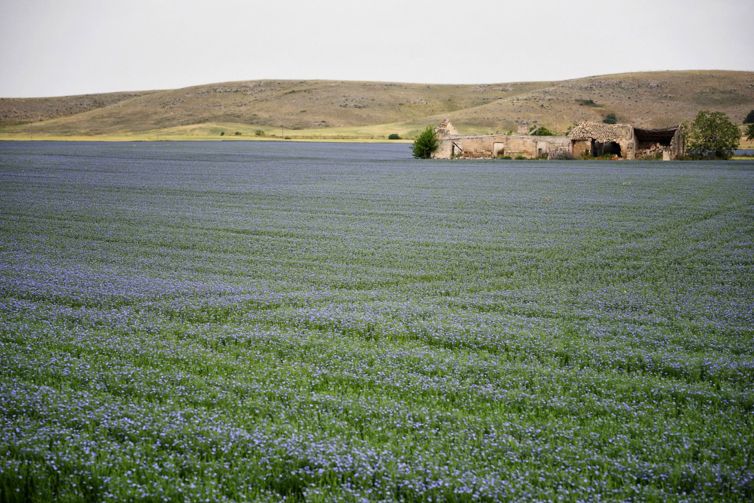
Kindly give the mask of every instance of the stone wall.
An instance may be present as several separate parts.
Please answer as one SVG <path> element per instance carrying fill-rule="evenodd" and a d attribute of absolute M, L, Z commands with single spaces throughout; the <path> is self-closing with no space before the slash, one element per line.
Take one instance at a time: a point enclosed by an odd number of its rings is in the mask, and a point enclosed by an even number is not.
<path fill-rule="evenodd" d="M 543 158 L 551 158 L 570 154 L 570 140 L 564 136 L 494 135 L 474 136 L 458 136 L 440 138 L 440 144 L 438 150 L 433 154 L 433 158 L 441 159 L 460 158 L 467 158 L 524 157 L 528 159 Z"/>
<path fill-rule="evenodd" d="M 680 159 L 685 156 L 685 137 L 684 130 L 683 126 L 679 126 L 674 135 L 671 141 L 670 147 L 667 151 L 667 160 L 673 160 Z M 664 157 L 663 160 L 666 160 Z"/>
<path fill-rule="evenodd" d="M 484 135 L 468 136 L 458 135 L 455 130 L 449 122 L 445 121 L 436 129 L 440 145 L 432 157 L 438 159 L 467 158 L 524 157 L 530 159 L 545 157 L 550 158 L 570 153 L 570 140 L 564 136 L 497 135 Z"/>
<path fill-rule="evenodd" d="M 591 155 L 591 140 L 571 140 L 571 152 L 574 158 L 578 158 L 585 157 Z"/>
<path fill-rule="evenodd" d="M 439 138 L 447 138 L 452 136 L 456 136 L 459 134 L 455 127 L 452 125 L 448 119 L 444 119 L 435 129 L 436 132 Z"/>
<path fill-rule="evenodd" d="M 432 158 L 439 159 L 450 159 L 454 157 L 453 144 L 451 140 L 446 138 L 444 139 L 440 138 L 439 141 L 439 145 L 437 150 L 432 154 Z"/>

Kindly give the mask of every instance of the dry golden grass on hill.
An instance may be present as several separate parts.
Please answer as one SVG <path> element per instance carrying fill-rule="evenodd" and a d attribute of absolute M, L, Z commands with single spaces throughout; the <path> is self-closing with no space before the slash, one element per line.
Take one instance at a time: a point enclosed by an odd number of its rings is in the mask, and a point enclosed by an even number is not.
<path fill-rule="evenodd" d="M 96 109 L 106 107 L 115 103 L 145 95 L 155 91 L 137 91 L 135 92 L 120 92 L 59 97 L 33 98 L 0 98 L 0 126 L 20 124 L 43 121 L 60 117 L 70 116 Z"/>
<path fill-rule="evenodd" d="M 688 71 L 621 74 L 586 78 L 559 82 L 550 87 L 535 90 L 509 99 L 501 100 L 479 107 L 457 111 L 448 116 L 457 125 L 496 127 L 512 127 L 517 123 L 539 123 L 557 130 L 563 130 L 575 122 L 582 120 L 600 121 L 609 113 L 614 113 L 619 121 L 646 127 L 666 127 L 693 118 L 700 109 L 719 110 L 729 115 L 738 124 L 754 106 L 754 72 L 714 72 Z"/>
<path fill-rule="evenodd" d="M 282 137 L 321 139 L 380 139 L 393 132 L 409 138 L 426 124 L 433 124 L 445 117 L 450 118 L 461 132 L 478 133 L 513 130 L 520 124 L 541 124 L 560 133 L 579 120 L 601 120 L 607 113 L 614 113 L 620 121 L 647 127 L 667 126 L 691 118 L 701 109 L 721 110 L 738 123 L 754 106 L 754 72 L 686 71 L 619 74 L 582 78 L 569 81 L 472 85 L 439 85 L 338 81 L 251 81 L 211 84 L 172 90 L 49 98 L 0 100 L 0 137 L 93 137 L 119 139 L 151 138 L 158 139 L 237 137 L 245 138 Z"/>

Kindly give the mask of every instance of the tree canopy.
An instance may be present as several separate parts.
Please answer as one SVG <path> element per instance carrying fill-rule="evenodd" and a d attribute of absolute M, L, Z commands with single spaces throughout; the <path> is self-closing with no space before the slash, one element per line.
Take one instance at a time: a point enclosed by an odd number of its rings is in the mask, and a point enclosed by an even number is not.
<path fill-rule="evenodd" d="M 700 111 L 692 123 L 688 125 L 687 134 L 687 152 L 692 159 L 729 159 L 733 154 L 733 150 L 738 146 L 741 134 L 739 128 L 731 121 L 727 115 L 721 112 Z"/>
<path fill-rule="evenodd" d="M 436 151 L 439 145 L 437 134 L 432 126 L 427 126 L 414 141 L 413 146 L 413 158 L 427 159 L 430 158 L 433 152 Z"/>

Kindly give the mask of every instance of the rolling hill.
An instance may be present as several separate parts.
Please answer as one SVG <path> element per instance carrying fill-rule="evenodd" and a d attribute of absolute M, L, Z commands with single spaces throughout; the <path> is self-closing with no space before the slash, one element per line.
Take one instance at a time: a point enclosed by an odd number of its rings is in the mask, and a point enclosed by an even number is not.
<path fill-rule="evenodd" d="M 754 72 L 710 71 L 670 71 L 608 75 L 553 82 L 535 82 L 471 85 L 446 85 L 340 81 L 298 81 L 266 80 L 210 84 L 171 90 L 114 93 L 54 98 L 0 99 L 0 138 L 26 137 L 177 138 L 255 137 L 334 138 L 383 138 L 392 131 L 409 138 L 426 124 L 434 124 L 447 117 L 463 132 L 475 133 L 514 130 L 518 124 L 540 124 L 561 132 L 579 120 L 600 120 L 608 113 L 615 113 L 620 121 L 646 127 L 662 127 L 692 118 L 700 109 L 721 110 L 739 123 L 754 106 Z"/>
<path fill-rule="evenodd" d="M 110 105 L 122 101 L 148 94 L 150 91 L 142 92 L 120 92 L 59 97 L 37 98 L 0 98 L 0 126 L 37 122 L 74 115 Z"/>

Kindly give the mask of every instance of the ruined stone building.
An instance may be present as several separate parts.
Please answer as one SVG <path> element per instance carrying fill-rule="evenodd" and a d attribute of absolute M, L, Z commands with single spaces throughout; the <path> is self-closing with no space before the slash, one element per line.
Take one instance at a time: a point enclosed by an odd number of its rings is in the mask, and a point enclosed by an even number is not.
<path fill-rule="evenodd" d="M 570 152 L 570 140 L 564 136 L 507 135 L 503 134 L 493 135 L 460 135 L 450 122 L 445 120 L 436 129 L 438 135 L 439 147 L 432 157 L 440 159 L 463 158 L 495 158 L 499 157 L 552 158 Z"/>
<path fill-rule="evenodd" d="M 572 155 L 577 158 L 608 155 L 630 160 L 637 159 L 654 159 L 673 160 L 682 156 L 684 152 L 684 141 L 681 128 L 677 127 L 658 129 L 644 129 L 625 124 L 617 124 L 613 125 L 589 122 L 583 122 L 574 127 L 568 134 L 571 144 Z"/>
<path fill-rule="evenodd" d="M 536 159 L 578 158 L 607 156 L 617 159 L 657 159 L 670 160 L 679 158 L 684 152 L 684 143 L 681 129 L 677 127 L 662 129 L 643 129 L 624 124 L 608 124 L 585 122 L 578 124 L 565 136 L 537 136 L 521 134 L 515 135 L 496 134 L 492 135 L 460 135 L 447 119 L 436 128 L 440 145 L 432 157 L 439 159 L 466 158 L 497 158 L 502 157 Z"/>

